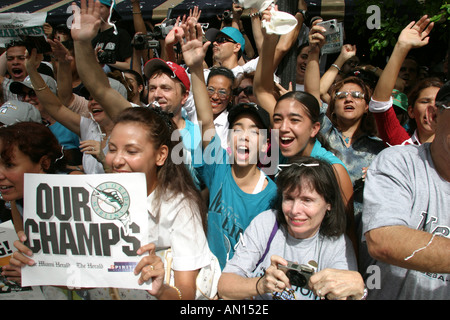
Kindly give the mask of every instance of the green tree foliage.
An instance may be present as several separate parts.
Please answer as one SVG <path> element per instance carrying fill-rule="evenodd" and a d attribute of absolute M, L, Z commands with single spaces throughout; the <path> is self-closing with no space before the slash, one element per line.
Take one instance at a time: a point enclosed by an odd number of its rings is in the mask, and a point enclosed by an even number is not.
<path fill-rule="evenodd" d="M 448 29 L 450 18 L 450 5 L 448 0 L 443 1 L 439 0 L 404 0 L 400 1 L 386 0 L 381 1 L 367 0 L 355 0 L 356 14 L 355 19 L 355 23 L 358 27 L 358 34 L 362 37 L 367 38 L 370 46 L 370 58 L 380 55 L 385 56 L 391 52 L 401 30 L 413 20 L 417 21 L 422 16 L 427 14 L 435 24 L 433 32 L 433 37 L 437 37 L 445 42 L 448 42 Z M 366 12 L 368 7 L 374 4 L 380 8 L 380 28 L 370 30 L 366 27 L 366 20 L 372 15 Z"/>

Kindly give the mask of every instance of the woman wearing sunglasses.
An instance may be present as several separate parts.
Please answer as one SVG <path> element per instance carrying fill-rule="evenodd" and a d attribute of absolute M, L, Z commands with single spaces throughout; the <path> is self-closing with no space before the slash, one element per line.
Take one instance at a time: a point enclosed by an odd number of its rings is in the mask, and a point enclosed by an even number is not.
<path fill-rule="evenodd" d="M 326 114 L 323 118 L 320 131 L 338 156 L 346 166 L 353 186 L 353 199 L 355 224 L 356 230 L 360 230 L 364 179 L 365 171 L 375 157 L 385 146 L 382 140 L 377 137 L 376 125 L 372 115 L 369 111 L 369 103 L 372 91 L 364 81 L 357 77 L 347 77 L 334 84 L 331 90 L 329 103 Z M 316 50 L 310 56 L 307 68 L 306 81 L 309 90 L 320 102 L 320 82 L 319 59 L 319 51 L 325 42 L 325 38 L 322 33 L 325 29 L 316 25 L 311 30 L 309 37 L 310 43 L 315 45 Z"/>
<path fill-rule="evenodd" d="M 353 186 L 353 198 L 355 218 L 355 222 L 357 229 L 360 225 L 360 216 L 362 209 L 362 204 L 364 180 L 364 175 L 365 171 L 377 154 L 384 149 L 385 145 L 377 136 L 376 126 L 372 115 L 368 109 L 371 93 L 369 87 L 360 79 L 356 77 L 348 77 L 336 83 L 331 91 L 330 100 L 326 114 L 322 122 L 321 132 L 336 152 L 336 154 L 345 164 L 349 173 Z"/>

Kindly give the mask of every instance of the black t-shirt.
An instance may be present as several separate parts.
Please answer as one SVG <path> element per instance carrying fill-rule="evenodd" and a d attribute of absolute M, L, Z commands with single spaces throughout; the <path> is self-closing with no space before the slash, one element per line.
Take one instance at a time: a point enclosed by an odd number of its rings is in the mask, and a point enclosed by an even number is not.
<path fill-rule="evenodd" d="M 117 28 L 118 33 L 114 35 L 114 28 L 112 27 L 104 31 L 98 33 L 96 37 L 92 40 L 92 44 L 94 48 L 99 47 L 104 51 L 109 51 L 114 52 L 116 61 L 124 61 L 128 58 L 132 56 L 132 51 L 131 40 L 132 40 L 130 36 L 126 30 L 121 28 Z"/>

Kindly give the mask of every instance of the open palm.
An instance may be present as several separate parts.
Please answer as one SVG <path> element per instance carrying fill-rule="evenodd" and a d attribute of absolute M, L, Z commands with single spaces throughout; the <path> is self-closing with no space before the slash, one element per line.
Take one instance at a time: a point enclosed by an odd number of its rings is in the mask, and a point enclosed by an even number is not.
<path fill-rule="evenodd" d="M 418 48 L 426 45 L 429 41 L 429 35 L 434 25 L 425 15 L 416 23 L 412 22 L 405 28 L 402 31 L 398 39 L 398 43 L 406 45 L 412 48 Z"/>
<path fill-rule="evenodd" d="M 196 66 L 198 67 L 202 66 L 208 47 L 210 43 L 209 41 L 203 44 L 202 39 L 202 32 L 200 24 L 196 24 L 192 21 L 184 25 L 183 26 L 184 33 L 184 37 L 177 34 L 176 36 L 178 40 L 181 45 L 184 60 L 187 66 L 192 68 Z"/>
<path fill-rule="evenodd" d="M 86 4 L 86 0 L 81 0 L 81 9 L 78 8 L 74 3 L 72 4 L 74 16 L 74 20 L 72 25 L 71 34 L 73 40 L 78 41 L 89 41 L 93 39 L 97 34 L 100 26 L 101 21 L 100 16 L 100 1 L 89 0 L 87 7 Z"/>

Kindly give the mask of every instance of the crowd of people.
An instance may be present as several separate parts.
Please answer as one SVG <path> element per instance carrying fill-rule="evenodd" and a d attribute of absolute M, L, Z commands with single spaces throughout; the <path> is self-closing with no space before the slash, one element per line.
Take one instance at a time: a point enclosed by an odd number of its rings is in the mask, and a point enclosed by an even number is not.
<path fill-rule="evenodd" d="M 251 11 L 252 42 L 243 29 L 241 6 L 233 2 L 231 21 L 223 20 L 221 28 L 204 30 L 197 6 L 181 17 L 157 44 L 138 46 L 136 37 L 115 24 L 114 0 L 82 0 L 76 15 L 77 28 L 45 25 L 52 51 L 47 59 L 18 40 L 9 43 L 0 58 L 1 101 L 0 127 L 0 222 L 12 220 L 19 239 L 9 264 L 2 267 L 2 277 L 20 284 L 22 266 L 35 264 L 23 228 L 24 173 L 89 174 L 144 172 L 146 177 L 149 241 L 136 252 L 143 257 L 135 269 L 140 284 L 152 278 L 152 290 L 90 288 L 70 291 L 66 288 L 41 287 L 47 299 L 74 297 L 85 299 L 141 299 L 190 300 L 202 297 L 197 278 L 219 273 L 207 299 L 317 300 L 324 299 L 411 299 L 438 300 L 450 298 L 450 85 L 447 78 L 448 55 L 438 75 L 419 75 L 420 65 L 412 57 L 412 52 L 427 45 L 434 25 L 426 15 L 403 28 L 384 68 L 360 63 L 355 45 L 345 43 L 335 61 L 321 73 L 321 50 L 326 42 L 325 30 L 319 23 L 323 20 L 306 21 L 306 1 L 298 0 L 297 25 L 292 31 L 280 35 L 266 30 L 264 22 L 270 22 L 277 7 Z M 280 85 L 277 70 L 281 60 L 291 48 L 297 48 L 296 83 L 285 89 Z M 135 35 L 144 35 L 155 27 L 141 16 L 139 0 L 131 0 Z M 169 247 L 173 262 L 170 282 L 167 276 L 167 263 L 158 252 Z M 181 142 L 181 162 L 174 155 Z M 370 72 L 372 81 L 362 76 Z M 201 272 L 205 267 L 216 272 Z"/>

